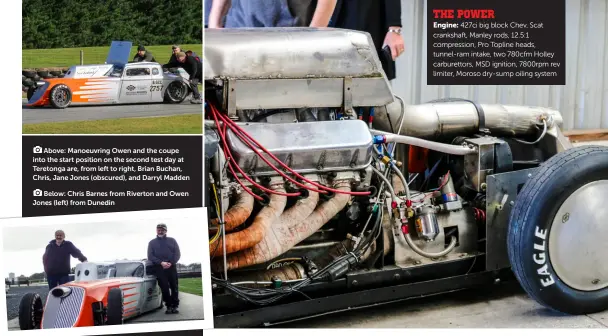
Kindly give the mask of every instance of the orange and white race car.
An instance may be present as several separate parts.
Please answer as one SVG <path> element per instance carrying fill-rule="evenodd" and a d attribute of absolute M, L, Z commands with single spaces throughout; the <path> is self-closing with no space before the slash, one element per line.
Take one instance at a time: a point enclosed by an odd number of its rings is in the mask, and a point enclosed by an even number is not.
<path fill-rule="evenodd" d="M 98 263 L 86 262 L 77 265 L 75 269 L 75 277 L 74 281 L 53 288 L 48 295 L 44 306 L 39 293 L 28 293 L 22 297 L 19 308 L 19 324 L 21 330 L 65 328 L 123 324 L 123 321 L 139 316 L 148 312 L 162 308 L 162 296 L 156 278 L 153 274 L 150 261 L 118 261 L 107 263 Z"/>
<path fill-rule="evenodd" d="M 185 100 L 191 91 L 188 80 L 190 76 L 181 68 L 175 73 L 164 70 L 161 64 L 154 62 L 140 62 L 128 63 L 132 43 L 127 41 L 113 41 L 105 64 L 89 65 L 78 65 L 70 67 L 62 78 L 43 79 L 37 82 L 28 90 L 26 107 L 39 107 L 50 106 L 61 109 L 73 105 L 95 105 L 118 104 L 154 103 L 180 103 Z"/>

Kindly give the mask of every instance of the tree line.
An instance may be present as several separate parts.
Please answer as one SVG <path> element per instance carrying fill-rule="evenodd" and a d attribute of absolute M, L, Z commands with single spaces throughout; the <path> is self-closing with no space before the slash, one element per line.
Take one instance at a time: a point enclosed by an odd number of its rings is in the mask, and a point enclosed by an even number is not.
<path fill-rule="evenodd" d="M 136 45 L 202 44 L 202 1 L 163 0 L 22 0 L 22 49 L 33 49 L 109 46 L 112 40 L 122 40 L 131 41 Z"/>

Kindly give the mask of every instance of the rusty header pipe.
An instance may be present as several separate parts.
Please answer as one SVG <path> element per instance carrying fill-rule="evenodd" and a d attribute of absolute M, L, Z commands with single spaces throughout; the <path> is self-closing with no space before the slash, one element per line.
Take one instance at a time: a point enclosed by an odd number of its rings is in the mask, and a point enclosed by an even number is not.
<path fill-rule="evenodd" d="M 241 191 L 237 196 L 235 204 L 231 206 L 228 210 L 224 215 L 225 227 L 226 231 L 229 232 L 235 229 L 239 226 L 243 224 L 249 217 L 253 211 L 254 199 L 248 192 Z M 212 219 L 210 224 L 214 226 L 219 226 L 219 219 Z"/>
<path fill-rule="evenodd" d="M 277 220 L 282 213 L 286 205 L 287 200 L 286 196 L 271 194 L 269 204 L 260 211 L 250 226 L 243 230 L 226 235 L 226 255 L 253 247 L 263 239 L 268 229 L 273 222 Z M 209 245 L 210 256 L 218 256 L 223 255 L 222 244 L 223 239 L 221 237 L 214 243 Z M 281 178 L 279 182 L 272 183 L 270 188 L 282 192 L 286 192 Z M 276 181 L 278 179 L 272 179 Z"/>
<path fill-rule="evenodd" d="M 287 212 L 285 216 L 281 216 L 281 219 L 271 226 L 270 230 L 263 242 L 251 248 L 232 255 L 229 255 L 227 259 L 227 269 L 232 270 L 266 262 L 279 256 L 287 251 L 317 231 L 344 208 L 347 204 L 351 197 L 350 195 L 336 193 L 333 198 L 321 204 L 314 210 L 314 206 L 319 195 L 311 192 L 305 201 L 310 200 L 309 202 L 300 204 L 293 207 L 293 211 Z M 349 181 L 339 181 L 335 186 L 338 190 L 347 191 L 351 190 Z M 214 267 L 214 271 L 221 264 Z M 307 213 L 311 215 L 306 216 Z"/>

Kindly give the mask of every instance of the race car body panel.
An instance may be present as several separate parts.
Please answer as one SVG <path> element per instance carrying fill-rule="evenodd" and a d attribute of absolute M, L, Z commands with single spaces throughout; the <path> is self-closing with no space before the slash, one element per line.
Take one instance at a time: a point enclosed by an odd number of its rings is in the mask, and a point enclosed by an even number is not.
<path fill-rule="evenodd" d="M 110 263 L 92 263 L 88 262 L 77 265 L 75 272 L 75 280 L 52 289 L 47 297 L 42 318 L 41 329 L 68 328 L 73 327 L 94 326 L 96 319 L 95 305 L 101 303 L 101 307 L 109 307 L 108 294 L 111 289 L 119 288 L 122 292 L 123 321 L 132 318 L 161 307 L 162 297 L 156 278 L 149 267 L 152 263 L 145 261 L 119 261 Z"/>

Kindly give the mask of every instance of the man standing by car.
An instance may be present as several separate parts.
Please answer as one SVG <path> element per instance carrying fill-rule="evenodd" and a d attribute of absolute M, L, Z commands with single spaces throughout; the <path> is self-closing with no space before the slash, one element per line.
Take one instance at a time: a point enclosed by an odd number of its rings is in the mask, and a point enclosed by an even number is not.
<path fill-rule="evenodd" d="M 86 262 L 87 258 L 82 253 L 72 242 L 65 240 L 65 233 L 61 230 L 57 230 L 55 233 L 55 239 L 49 242 L 43 256 L 43 265 L 47 277 L 49 289 L 51 289 L 69 282 L 69 275 L 71 268 L 70 261 L 70 257 L 76 258 L 81 262 Z"/>
<path fill-rule="evenodd" d="M 143 45 L 139 45 L 138 48 L 137 54 L 133 57 L 133 62 L 156 62 L 156 61 L 152 54 L 153 53 L 148 52 Z"/>
<path fill-rule="evenodd" d="M 175 68 L 180 67 L 184 69 L 189 75 L 189 83 L 191 88 L 193 92 L 193 98 L 190 103 L 197 104 L 201 104 L 201 97 L 198 89 L 198 85 L 202 80 L 202 65 L 201 61 L 194 57 L 186 55 L 184 52 L 181 51 L 176 54 L 176 60 L 167 64 L 163 65 L 163 68 Z"/>
<path fill-rule="evenodd" d="M 162 223 L 157 225 L 156 229 L 157 237 L 149 242 L 147 254 L 148 260 L 152 262 L 159 286 L 161 289 L 163 300 L 167 309 L 166 314 L 178 313 L 179 300 L 178 295 L 178 283 L 177 264 L 181 256 L 179 246 L 175 239 L 167 236 L 167 225 Z"/>

